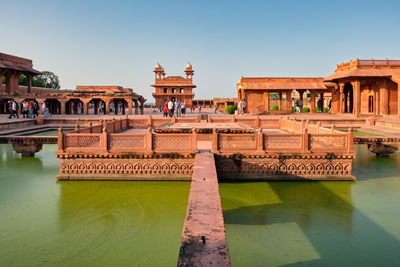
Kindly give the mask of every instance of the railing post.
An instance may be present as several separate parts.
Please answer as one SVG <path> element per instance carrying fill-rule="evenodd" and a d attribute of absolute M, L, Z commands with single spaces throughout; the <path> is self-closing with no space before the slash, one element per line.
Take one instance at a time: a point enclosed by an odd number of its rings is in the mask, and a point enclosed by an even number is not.
<path fill-rule="evenodd" d="M 172 118 L 172 122 L 175 123 L 176 123 L 176 117 L 174 115 Z"/>
<path fill-rule="evenodd" d="M 120 122 L 120 129 L 122 132 L 123 128 L 123 120 L 121 117 Z"/>
<path fill-rule="evenodd" d="M 112 124 L 113 126 L 113 132 L 117 131 L 116 130 L 116 120 L 114 116 Z"/>
<path fill-rule="evenodd" d="M 80 131 L 80 129 L 79 124 L 75 124 L 74 131 L 74 132 L 79 133 Z"/>
<path fill-rule="evenodd" d="M 151 114 L 147 120 L 147 124 L 148 128 L 151 128 L 152 126 L 152 117 Z"/>
<path fill-rule="evenodd" d="M 335 128 L 334 124 L 332 124 L 331 129 L 331 134 L 334 134 Z"/>
<path fill-rule="evenodd" d="M 100 143 L 101 151 L 107 153 L 108 151 L 108 134 L 107 129 L 105 126 L 102 130 L 102 132 L 100 136 Z"/>
<path fill-rule="evenodd" d="M 318 121 L 317 126 L 317 134 L 321 133 L 320 132 L 320 127 L 321 123 L 322 122 Z"/>
<path fill-rule="evenodd" d="M 348 137 L 347 148 L 347 152 L 351 152 L 354 151 L 354 136 L 352 127 L 351 126 L 348 130 Z"/>
<path fill-rule="evenodd" d="M 212 139 L 213 140 L 212 147 L 213 152 L 218 152 L 219 147 L 218 142 L 218 134 L 216 129 L 214 126 L 213 130 Z"/>
<path fill-rule="evenodd" d="M 89 133 L 92 133 L 93 131 L 92 126 L 92 122 L 90 122 L 89 125 Z"/>
<path fill-rule="evenodd" d="M 146 151 L 149 153 L 153 153 L 153 141 L 152 143 L 153 136 L 151 128 L 149 127 L 146 134 Z"/>
<path fill-rule="evenodd" d="M 258 129 L 257 138 L 257 152 L 262 153 L 264 152 L 264 142 L 263 133 L 261 128 Z"/>
<path fill-rule="evenodd" d="M 231 122 L 234 123 L 235 123 L 235 116 L 233 114 L 231 117 Z"/>
<path fill-rule="evenodd" d="M 259 128 L 260 126 L 260 120 L 258 114 L 255 121 L 255 127 Z"/>
<path fill-rule="evenodd" d="M 305 126 L 304 123 L 305 125 L 304 120 L 302 117 L 301 122 L 301 134 L 304 130 Z"/>
<path fill-rule="evenodd" d="M 196 130 L 194 127 L 192 130 L 192 140 L 191 149 L 193 153 L 196 153 L 197 151 L 197 135 Z"/>
<path fill-rule="evenodd" d="M 302 151 L 303 153 L 308 152 L 309 152 L 309 139 L 308 128 L 305 128 L 303 132 L 303 138 L 302 147 Z"/>
<path fill-rule="evenodd" d="M 61 126 L 58 130 L 58 150 L 64 152 L 64 135 L 62 131 L 62 127 Z"/>

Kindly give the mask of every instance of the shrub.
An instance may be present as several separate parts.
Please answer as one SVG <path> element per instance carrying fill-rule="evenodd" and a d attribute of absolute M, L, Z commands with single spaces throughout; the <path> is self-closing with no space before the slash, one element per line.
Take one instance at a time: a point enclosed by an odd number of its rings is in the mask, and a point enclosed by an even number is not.
<path fill-rule="evenodd" d="M 303 107 L 303 112 L 310 112 L 310 108 L 308 107 Z"/>
<path fill-rule="evenodd" d="M 277 105 L 273 106 L 272 105 L 271 110 L 279 110 L 279 106 L 275 106 Z"/>
<path fill-rule="evenodd" d="M 325 107 L 322 109 L 324 110 L 322 111 L 327 113 L 329 111 L 327 107 Z"/>
<path fill-rule="evenodd" d="M 230 114 L 234 114 L 235 112 L 236 109 L 237 111 L 237 106 L 230 105 L 226 106 L 226 110 L 225 108 L 226 113 Z"/>

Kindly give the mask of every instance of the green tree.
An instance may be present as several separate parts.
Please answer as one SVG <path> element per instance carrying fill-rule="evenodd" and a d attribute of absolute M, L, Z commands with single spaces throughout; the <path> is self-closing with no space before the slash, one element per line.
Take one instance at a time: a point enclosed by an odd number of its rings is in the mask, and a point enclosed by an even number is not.
<path fill-rule="evenodd" d="M 42 75 L 40 75 L 33 77 L 32 82 L 32 86 L 37 87 L 51 88 L 56 89 L 60 89 L 60 84 L 58 76 L 53 73 L 54 72 L 46 71 L 42 71 Z"/>
<path fill-rule="evenodd" d="M 19 76 L 19 79 L 18 84 L 23 86 L 27 86 L 28 84 L 28 78 L 24 75 L 23 74 Z"/>

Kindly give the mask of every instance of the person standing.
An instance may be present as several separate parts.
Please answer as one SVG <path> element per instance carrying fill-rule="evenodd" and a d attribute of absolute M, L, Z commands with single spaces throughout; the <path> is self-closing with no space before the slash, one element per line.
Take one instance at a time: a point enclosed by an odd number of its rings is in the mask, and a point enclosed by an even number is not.
<path fill-rule="evenodd" d="M 242 116 L 242 107 L 243 103 L 241 99 L 238 104 L 238 110 L 239 116 Z"/>
<path fill-rule="evenodd" d="M 300 97 L 299 103 L 300 113 L 302 113 L 303 109 L 303 101 Z"/>
<path fill-rule="evenodd" d="M 168 117 L 168 115 L 169 111 L 167 102 L 165 101 L 163 109 L 164 117 Z"/>
<path fill-rule="evenodd" d="M 295 106 L 295 102 L 293 97 L 291 100 L 291 110 L 292 108 L 291 112 L 295 112 L 295 108 L 294 110 Z"/>
<path fill-rule="evenodd" d="M 246 103 L 245 99 L 243 99 L 242 106 L 243 111 L 243 115 L 246 115 Z"/>
<path fill-rule="evenodd" d="M 176 103 L 175 101 L 175 105 L 176 115 L 179 116 L 181 115 L 181 105 L 179 99 Z"/>
<path fill-rule="evenodd" d="M 218 109 L 216 105 L 214 108 L 214 113 L 217 113 L 217 109 Z"/>
<path fill-rule="evenodd" d="M 174 110 L 173 112 L 174 106 L 174 104 L 171 99 L 170 99 L 167 106 L 169 111 L 169 116 L 172 117 L 174 113 L 173 114 Z"/>
<path fill-rule="evenodd" d="M 202 106 L 200 104 L 199 107 L 199 113 L 201 113 Z"/>

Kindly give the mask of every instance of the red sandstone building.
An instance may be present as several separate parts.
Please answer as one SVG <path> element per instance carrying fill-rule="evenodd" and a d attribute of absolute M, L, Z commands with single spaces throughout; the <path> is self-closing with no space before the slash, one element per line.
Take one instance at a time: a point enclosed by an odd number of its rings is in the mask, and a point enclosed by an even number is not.
<path fill-rule="evenodd" d="M 337 65 L 336 73 L 325 78 L 316 77 L 310 78 L 287 77 L 289 78 L 259 77 L 255 78 L 247 77 L 242 78 L 237 84 L 237 90 L 238 100 L 245 99 L 247 103 L 247 109 L 250 113 L 255 114 L 271 113 L 271 93 L 278 95 L 280 111 L 290 112 L 292 93 L 295 89 L 298 92 L 301 99 L 309 95 L 308 103 L 312 112 L 315 112 L 316 103 L 320 98 L 324 99 L 326 94 L 331 98 L 331 113 L 362 115 L 395 116 L 400 117 L 400 60 L 356 60 Z M 326 107 L 328 101 L 322 101 L 323 105 Z M 305 91 L 309 94 L 304 95 Z"/>
<path fill-rule="evenodd" d="M 24 101 L 36 101 L 41 110 L 44 101 L 52 114 L 99 114 L 99 107 L 104 105 L 104 109 L 100 114 L 110 114 L 110 107 L 114 107 L 111 114 L 133 114 L 143 113 L 144 105 L 146 99 L 142 96 L 134 93 L 132 89 L 119 86 L 77 86 L 75 90 L 63 90 L 32 87 L 31 84 L 33 76 L 42 74 L 33 68 L 32 60 L 18 57 L 2 53 L 0 53 L 0 113 L 9 113 L 9 100 L 13 100 L 20 104 Z M 28 86 L 19 86 L 18 83 L 19 78 L 22 74 L 28 76 Z M 5 77 L 6 83 L 2 84 L 1 77 Z"/>
<path fill-rule="evenodd" d="M 179 76 L 165 76 L 164 68 L 159 64 L 157 63 L 153 72 L 155 73 L 155 83 L 151 86 L 155 88 L 155 92 L 152 94 L 155 99 L 155 104 L 157 107 L 162 106 L 171 99 L 179 100 L 182 104 L 183 101 L 188 107 L 192 106 L 192 101 L 195 94 L 191 91 L 197 86 L 193 84 L 192 79 L 194 72 L 190 63 L 188 63 L 185 70 L 186 78 Z"/>

